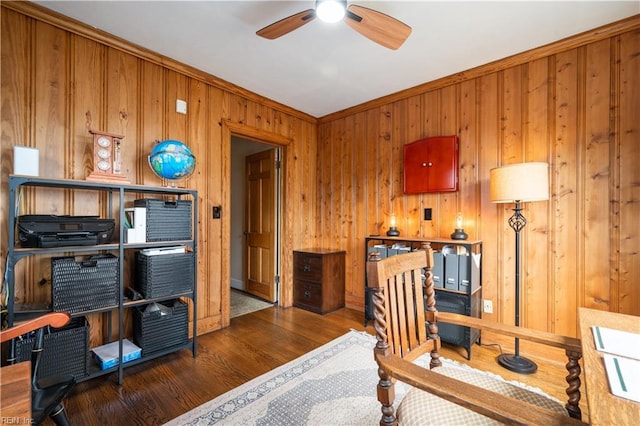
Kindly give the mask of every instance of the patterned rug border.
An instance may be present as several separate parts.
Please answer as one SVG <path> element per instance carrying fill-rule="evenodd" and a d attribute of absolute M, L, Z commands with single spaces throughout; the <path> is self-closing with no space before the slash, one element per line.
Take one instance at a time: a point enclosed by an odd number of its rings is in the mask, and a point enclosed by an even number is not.
<path fill-rule="evenodd" d="M 302 375 L 310 370 L 319 366 L 350 346 L 359 345 L 372 349 L 376 342 L 375 337 L 363 331 L 351 330 L 345 334 L 287 363 L 253 379 L 197 407 L 165 424 L 165 426 L 190 425 L 197 425 L 202 418 L 207 415 L 207 424 L 215 424 L 250 404 L 268 395 L 274 389 Z"/>

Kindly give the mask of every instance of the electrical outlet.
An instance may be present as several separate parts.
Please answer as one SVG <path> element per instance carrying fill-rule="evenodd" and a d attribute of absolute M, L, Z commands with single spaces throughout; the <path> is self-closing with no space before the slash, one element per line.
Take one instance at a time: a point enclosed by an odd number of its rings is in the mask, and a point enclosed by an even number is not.
<path fill-rule="evenodd" d="M 492 301 L 490 300 L 483 300 L 483 312 L 485 313 L 492 314 L 493 312 L 493 308 Z"/>

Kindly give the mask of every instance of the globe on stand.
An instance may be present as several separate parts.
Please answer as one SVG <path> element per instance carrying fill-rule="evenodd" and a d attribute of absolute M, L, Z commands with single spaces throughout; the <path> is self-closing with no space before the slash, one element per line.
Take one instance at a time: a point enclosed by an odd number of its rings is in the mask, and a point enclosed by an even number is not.
<path fill-rule="evenodd" d="M 177 140 L 166 140 L 159 143 L 152 149 L 148 158 L 149 164 L 152 170 L 158 177 L 168 180 L 171 187 L 175 187 L 177 181 L 189 177 L 195 170 L 196 159 L 189 147 Z"/>

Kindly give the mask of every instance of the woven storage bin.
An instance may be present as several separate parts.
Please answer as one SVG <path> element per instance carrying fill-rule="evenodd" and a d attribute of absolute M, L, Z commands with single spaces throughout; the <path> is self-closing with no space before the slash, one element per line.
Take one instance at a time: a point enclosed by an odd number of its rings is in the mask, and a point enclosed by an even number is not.
<path fill-rule="evenodd" d="M 52 265 L 52 306 L 54 311 L 61 311 L 73 313 L 102 308 L 117 306 L 119 299 L 119 262 L 116 256 L 109 254 L 92 255 L 87 258 L 63 257 L 56 257 L 51 259 Z"/>
<path fill-rule="evenodd" d="M 150 305 L 134 308 L 134 339 L 136 344 L 142 348 L 142 355 L 147 356 L 159 351 L 179 345 L 185 345 L 188 341 L 188 305 L 184 302 L 178 299 L 167 301 L 161 303 L 169 311 L 163 315 L 158 310 L 151 312 L 147 309 Z"/>
<path fill-rule="evenodd" d="M 191 200 L 166 201 L 158 199 L 139 199 L 134 201 L 134 207 L 146 207 L 146 242 L 152 242 L 167 241 L 190 240 L 192 237 L 192 204 Z"/>
<path fill-rule="evenodd" d="M 68 325 L 62 328 L 51 328 L 45 330 L 44 341 L 44 347 L 41 357 L 41 362 L 38 372 L 39 378 L 51 377 L 58 375 L 73 375 L 76 380 L 88 376 L 89 354 L 89 324 L 85 317 L 78 317 L 72 319 Z M 16 357 L 19 362 L 31 360 L 32 350 L 36 338 L 32 332 L 27 338 L 20 338 L 15 341 Z"/>
<path fill-rule="evenodd" d="M 189 252 L 169 254 L 153 255 L 148 256 L 138 252 L 136 255 L 136 289 L 146 298 L 152 298 L 168 296 L 192 291 L 194 283 L 194 252 Z"/>

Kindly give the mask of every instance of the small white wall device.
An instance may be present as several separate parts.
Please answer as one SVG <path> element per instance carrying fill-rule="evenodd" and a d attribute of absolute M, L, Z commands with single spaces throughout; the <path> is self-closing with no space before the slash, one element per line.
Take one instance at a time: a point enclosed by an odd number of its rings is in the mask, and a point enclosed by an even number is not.
<path fill-rule="evenodd" d="M 14 146 L 14 161 L 13 174 L 18 175 L 39 176 L 39 150 L 35 148 L 20 146 Z"/>

